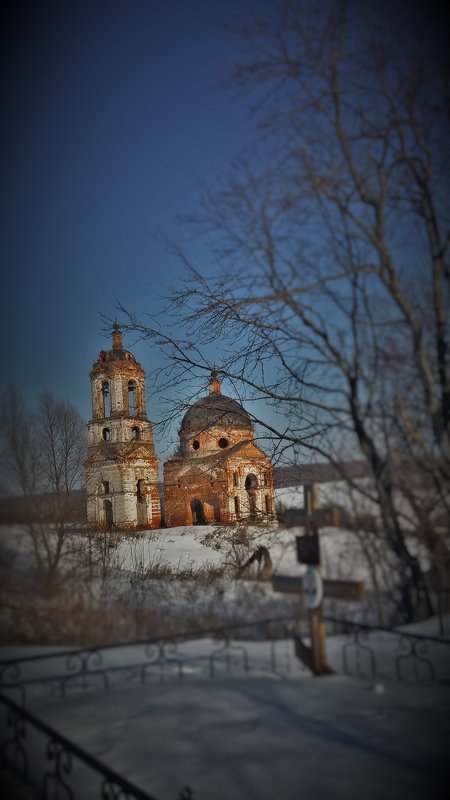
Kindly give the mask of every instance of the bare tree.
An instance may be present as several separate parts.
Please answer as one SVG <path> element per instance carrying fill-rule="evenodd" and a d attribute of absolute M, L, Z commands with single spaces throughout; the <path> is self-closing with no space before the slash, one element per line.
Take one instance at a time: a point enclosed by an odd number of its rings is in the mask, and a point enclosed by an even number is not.
<path fill-rule="evenodd" d="M 73 490 L 81 486 L 86 446 L 85 424 L 74 407 L 69 404 L 58 401 L 48 392 L 41 396 L 37 411 L 33 412 L 27 408 L 21 395 L 12 387 L 4 396 L 1 406 L 0 430 L 4 455 L 3 470 L 11 490 L 19 493 L 23 499 L 23 510 L 39 576 L 50 585 L 54 582 L 64 549 L 68 542 L 69 525 L 73 506 Z"/>
<path fill-rule="evenodd" d="M 129 311 L 124 314 L 128 327 L 165 345 L 171 360 L 166 379 L 172 386 L 217 366 L 245 399 L 266 399 L 276 414 L 266 428 L 277 453 L 301 454 L 308 447 L 337 464 L 358 452 L 366 459 L 373 479 L 371 487 L 356 486 L 375 500 L 379 511 L 378 529 L 398 558 L 402 607 L 407 618 L 412 618 L 419 594 L 432 609 L 420 562 L 407 540 L 412 534 L 427 550 L 432 569 L 448 580 L 449 560 L 446 539 L 449 516 L 450 439 L 449 318 L 449 171 L 448 60 L 445 43 L 421 6 L 334 0 L 320 5 L 303 0 L 278 3 L 277 17 L 239 31 L 247 48 L 247 60 L 236 67 L 231 85 L 245 91 L 252 102 L 256 131 L 254 147 L 236 161 L 227 180 L 204 188 L 202 210 L 189 222 L 208 237 L 217 267 L 206 276 L 179 250 L 187 270 L 186 284 L 175 291 L 166 314 L 185 324 L 185 336 L 177 339 Z"/>

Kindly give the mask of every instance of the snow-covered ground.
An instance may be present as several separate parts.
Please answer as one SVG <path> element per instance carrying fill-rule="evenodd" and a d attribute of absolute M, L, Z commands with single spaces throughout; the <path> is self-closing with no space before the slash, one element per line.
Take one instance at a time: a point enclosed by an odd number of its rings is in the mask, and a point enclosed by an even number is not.
<path fill-rule="evenodd" d="M 263 546 L 270 552 L 272 573 L 280 575 L 301 576 L 306 568 L 297 562 L 296 537 L 304 532 L 302 527 L 286 529 L 280 526 L 237 528 L 210 525 L 172 528 L 131 534 L 89 535 L 81 530 L 74 530 L 66 541 L 62 569 L 67 568 L 66 595 L 64 599 L 67 614 L 58 613 L 58 599 L 43 601 L 38 597 L 22 615 L 17 609 L 26 598 L 7 596 L 0 618 L 9 639 L 14 638 L 14 630 L 28 619 L 30 623 L 24 631 L 23 640 L 70 644 L 76 634 L 76 615 L 82 621 L 80 630 L 90 630 L 85 641 L 100 641 L 89 622 L 96 608 L 104 614 L 105 641 L 140 638 L 143 625 L 141 611 L 153 613 L 154 618 L 177 618 L 178 629 L 196 627 L 196 619 L 213 620 L 255 619 L 255 615 L 273 616 L 277 604 L 281 613 L 289 614 L 298 604 L 298 597 L 273 592 L 270 583 L 234 581 L 236 571 L 258 547 Z M 392 554 L 381 538 L 372 534 L 359 535 L 346 529 L 323 526 L 320 530 L 322 574 L 325 578 L 360 580 L 365 582 L 367 601 L 363 604 L 343 603 L 327 599 L 324 606 L 327 613 L 376 624 L 394 624 L 396 611 L 390 591 L 396 580 L 396 570 Z M 34 559 L 30 538 L 22 526 L 1 526 L 0 541 L 2 565 L 8 564 L 11 573 L 23 574 Z M 319 485 L 319 499 L 322 506 L 333 502 L 349 510 L 351 503 L 347 487 L 340 482 Z M 287 508 L 303 506 L 303 488 L 277 489 L 277 501 Z M 120 625 L 118 613 L 115 631 L 108 608 L 125 612 Z M 77 615 L 70 613 L 71 598 L 78 598 Z M 125 615 L 134 620 L 131 626 Z M 243 577 L 252 578 L 252 571 Z M 32 632 L 42 630 L 37 636 Z"/>
<path fill-rule="evenodd" d="M 148 655 L 157 662 L 145 672 L 145 682 L 141 682 L 142 665 L 147 661 L 142 647 L 133 646 L 106 653 L 103 665 L 117 668 L 109 673 L 108 689 L 98 675 L 88 676 L 88 688 L 83 691 L 76 681 L 67 685 L 64 698 L 58 692 L 58 684 L 27 687 L 27 707 L 41 719 L 159 800 L 177 800 L 180 790 L 188 784 L 195 800 L 296 800 L 304 796 L 322 800 L 366 797 L 371 799 L 444 797 L 450 730 L 450 685 L 411 685 L 376 679 L 356 680 L 340 674 L 322 678 L 311 678 L 295 658 L 292 641 L 277 642 L 275 662 L 269 642 L 235 642 L 230 669 L 221 643 L 206 639 L 181 644 L 179 655 L 184 662 L 183 675 L 180 679 L 176 652 L 165 652 L 168 660 L 163 670 L 159 670 L 156 650 Z M 80 800 L 99 797 L 100 777 L 80 766 L 75 758 L 69 783 Z M 33 768 L 39 773 L 44 768 L 45 738 L 31 736 Z M 64 673 L 60 659 L 34 663 L 35 676 Z M 333 663 L 342 643 L 338 638 L 331 640 L 330 659 Z M 379 659 L 384 651 L 381 644 L 376 652 Z M 24 655 L 22 648 L 15 648 L 15 655 Z M 1 658 L 14 653 L 2 651 Z M 248 659 L 246 672 L 243 650 Z"/>
<path fill-rule="evenodd" d="M 206 525 L 145 531 L 131 535 L 122 535 L 111 550 L 109 566 L 120 570 L 144 573 L 149 570 L 169 566 L 174 571 L 219 567 L 230 558 L 230 529 L 219 529 L 215 526 Z M 323 573 L 325 577 L 352 577 L 356 580 L 371 580 L 366 559 L 357 539 L 350 531 L 325 526 L 320 533 L 320 539 Z M 296 536 L 304 533 L 303 528 L 282 529 L 278 528 L 255 528 L 247 529 L 251 540 L 249 552 L 261 544 L 269 548 L 274 574 L 302 575 L 306 568 L 297 562 L 296 549 Z M 32 560 L 32 552 L 26 532 L 21 526 L 0 526 L 1 545 L 20 569 Z M 208 543 L 214 534 L 215 545 Z M 76 532 L 71 537 L 79 537 Z"/>
<path fill-rule="evenodd" d="M 101 674 L 88 675 L 86 691 L 74 680 L 65 683 L 65 696 L 60 696 L 61 680 L 27 685 L 27 708 L 57 730 L 159 800 L 177 800 L 182 787 L 190 786 L 194 800 L 298 800 L 304 796 L 322 800 L 366 797 L 371 800 L 439 798 L 444 795 L 450 737 L 450 668 L 446 645 L 432 645 L 419 665 L 418 679 L 431 677 L 427 661 L 431 660 L 439 682 L 410 684 L 394 681 L 398 655 L 409 656 L 392 635 L 380 632 L 370 636 L 370 647 L 376 660 L 376 675 L 370 672 L 371 656 L 341 636 L 328 637 L 328 656 L 335 675 L 314 679 L 296 658 L 293 640 L 253 641 L 241 632 L 228 651 L 221 637 L 180 642 L 177 650 L 145 650 L 143 644 L 103 650 L 101 668 L 108 667 L 107 689 Z M 295 537 L 302 529 L 254 529 L 247 532 L 251 540 L 239 552 L 229 533 L 212 526 L 172 528 L 117 539 L 108 553 L 108 571 L 129 586 L 126 596 L 120 589 L 111 608 L 118 610 L 144 587 L 146 603 L 167 602 L 169 608 L 236 607 L 250 620 L 264 612 L 266 602 L 278 603 L 282 617 L 286 596 L 273 593 L 270 584 L 221 578 L 212 583 L 173 578 L 174 573 L 205 574 L 239 559 L 261 544 L 269 548 L 274 573 L 299 576 L 305 569 L 297 563 Z M 321 531 L 322 568 L 326 577 L 364 579 L 370 591 L 374 575 L 362 543 L 349 531 L 324 527 Z M 19 575 L 31 558 L 28 538 L 18 526 L 0 531 L 3 557 Z M 78 800 L 89 800 L 100 795 L 100 778 L 74 761 L 70 780 Z M 65 659 L 55 657 L 21 666 L 22 679 L 67 676 Z M 20 647 L 0 648 L 0 658 L 22 658 L 37 652 L 60 653 L 59 649 Z M 45 769 L 45 739 L 36 737 L 32 744 L 34 766 L 38 775 Z M 302 506 L 302 496 L 298 490 L 282 490 L 284 505 Z M 409 629 L 429 636 L 437 633 L 436 618 Z M 344 643 L 349 668 L 367 677 L 356 679 L 343 674 Z M 173 573 L 170 581 L 154 577 L 158 571 Z M 84 537 L 74 532 L 75 545 Z M 9 692 L 17 700 L 17 689 Z"/>
<path fill-rule="evenodd" d="M 108 566 L 122 571 L 145 572 L 168 567 L 175 572 L 216 568 L 230 562 L 231 547 L 230 542 L 230 527 L 210 526 L 190 526 L 150 531 L 119 537 L 108 555 Z M 349 530 L 324 526 L 319 531 L 323 577 L 365 580 L 369 589 L 376 578 L 380 589 L 386 588 L 390 579 L 390 554 L 379 540 L 366 534 L 362 538 Z M 277 526 L 272 528 L 247 528 L 251 542 L 248 551 L 252 552 L 252 546 L 264 545 L 269 549 L 274 573 L 289 575 L 301 575 L 305 568 L 298 564 L 296 554 L 296 536 L 304 533 L 303 527 L 286 529 Z M 4 559 L 9 558 L 16 568 L 22 568 L 33 556 L 29 539 L 21 526 L 0 526 L 0 541 Z M 343 481 L 318 485 L 318 498 L 321 505 L 333 503 L 350 510 L 352 501 L 348 487 Z M 276 489 L 276 500 L 286 509 L 303 507 L 303 487 L 289 487 Z M 359 511 L 373 512 L 375 508 L 372 502 L 358 494 Z M 380 548 L 384 548 L 381 565 Z M 79 536 L 74 532 L 73 541 Z"/>
<path fill-rule="evenodd" d="M 267 680 L 239 681 L 228 679 L 153 684 L 140 688 L 122 687 L 110 702 L 102 695 L 82 699 L 71 694 L 64 706 L 54 697 L 40 710 L 45 719 L 159 799 L 174 800 L 185 785 L 191 787 L 195 800 L 298 800 L 303 796 L 326 800 L 333 798 L 410 798 L 443 797 L 443 782 L 448 766 L 450 692 L 429 688 L 417 691 L 401 685 L 379 694 L 373 687 L 339 676 L 321 680 L 310 678 L 298 683 Z M 84 783 L 81 797 L 90 797 Z"/>

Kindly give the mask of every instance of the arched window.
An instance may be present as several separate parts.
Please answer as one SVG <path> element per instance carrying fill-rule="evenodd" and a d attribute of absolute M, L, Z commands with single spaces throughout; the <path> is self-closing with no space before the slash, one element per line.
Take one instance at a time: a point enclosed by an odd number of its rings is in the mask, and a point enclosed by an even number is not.
<path fill-rule="evenodd" d="M 106 427 L 102 429 L 102 436 L 104 441 L 109 441 L 110 439 L 110 429 Z"/>
<path fill-rule="evenodd" d="M 134 380 L 128 380 L 128 412 L 130 416 L 134 416 L 136 413 L 136 392 L 137 388 Z"/>
<path fill-rule="evenodd" d="M 138 479 L 136 485 L 136 492 L 138 500 L 138 501 L 142 502 L 144 501 L 145 487 L 145 480 L 143 479 Z"/>
<path fill-rule="evenodd" d="M 245 489 L 248 491 L 255 490 L 257 487 L 257 479 L 255 475 L 251 473 L 249 473 L 246 478 L 245 483 Z"/>
<path fill-rule="evenodd" d="M 102 384 L 103 408 L 103 416 L 108 418 L 111 414 L 110 403 L 110 394 L 109 385 L 108 381 L 103 381 Z"/>
<path fill-rule="evenodd" d="M 139 427 L 135 426 L 132 429 L 131 436 L 132 440 L 136 440 L 140 438 L 140 431 Z"/>
<path fill-rule="evenodd" d="M 110 486 L 109 481 L 103 481 L 101 485 L 102 493 L 105 494 L 105 495 L 110 493 Z"/>

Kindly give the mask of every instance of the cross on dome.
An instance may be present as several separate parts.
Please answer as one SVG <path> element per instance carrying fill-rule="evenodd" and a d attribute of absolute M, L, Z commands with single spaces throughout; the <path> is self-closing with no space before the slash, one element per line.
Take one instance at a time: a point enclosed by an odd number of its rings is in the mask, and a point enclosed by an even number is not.
<path fill-rule="evenodd" d="M 218 370 L 214 369 L 211 371 L 211 375 L 209 383 L 209 394 L 221 394 L 221 384 L 218 378 L 218 374 L 219 374 Z"/>

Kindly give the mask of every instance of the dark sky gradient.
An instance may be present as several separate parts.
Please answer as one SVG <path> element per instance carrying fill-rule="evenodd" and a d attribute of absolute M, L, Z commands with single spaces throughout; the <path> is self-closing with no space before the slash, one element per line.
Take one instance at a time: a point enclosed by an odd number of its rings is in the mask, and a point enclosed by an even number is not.
<path fill-rule="evenodd" d="M 116 300 L 133 309 L 159 310 L 159 297 L 180 280 L 181 266 L 160 241 L 158 229 L 169 237 L 178 238 L 176 216 L 194 210 L 198 195 L 196 176 L 206 179 L 225 170 L 228 159 L 246 142 L 252 124 L 246 106 L 219 86 L 238 56 L 238 44 L 220 24 L 247 18 L 274 5 L 270 0 L 137 0 L 60 2 L 19 2 L 3 23 L 2 142 L 2 203 L 1 226 L 3 265 L 3 383 L 15 382 L 32 404 L 44 389 L 74 403 L 85 418 L 90 418 L 89 370 L 98 351 L 106 346 L 99 311 L 113 316 Z M 158 357 L 147 344 L 132 348 L 148 372 Z M 207 268 L 206 253 L 199 254 L 200 263 Z"/>

